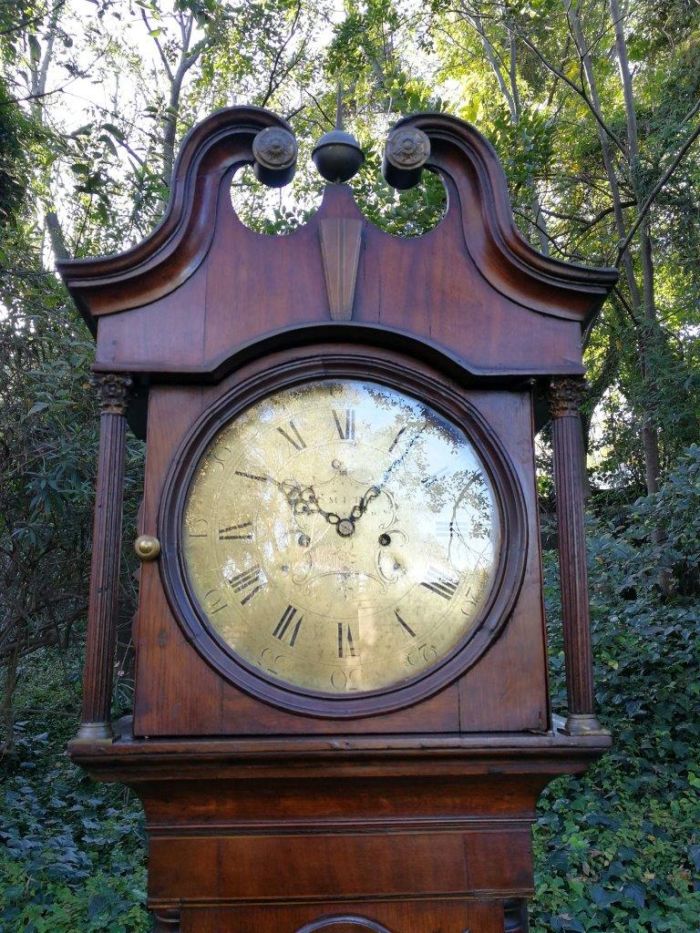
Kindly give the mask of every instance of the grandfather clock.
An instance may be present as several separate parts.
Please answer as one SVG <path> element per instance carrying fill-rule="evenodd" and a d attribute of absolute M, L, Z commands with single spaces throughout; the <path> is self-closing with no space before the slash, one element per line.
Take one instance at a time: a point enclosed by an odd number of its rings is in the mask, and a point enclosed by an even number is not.
<path fill-rule="evenodd" d="M 355 140 L 338 130 L 321 139 L 313 157 L 328 183 L 321 207 L 305 226 L 286 236 L 259 235 L 243 226 L 230 203 L 231 179 L 247 163 L 266 184 L 283 185 L 293 174 L 297 147 L 289 125 L 266 109 L 235 107 L 217 112 L 193 129 L 182 145 L 165 220 L 147 240 L 118 256 L 60 263 L 61 274 L 98 342 L 93 376 L 102 396 L 101 430 L 82 724 L 69 754 L 95 778 L 132 786 L 145 806 L 149 840 L 148 902 L 158 929 L 221 933 L 360 933 L 492 933 L 527 929 L 525 902 L 533 887 L 531 830 L 538 794 L 556 775 L 580 773 L 611 744 L 594 713 L 581 484 L 582 439 L 577 408 L 583 382 L 581 337 L 616 280 L 616 272 L 565 264 L 534 252 L 515 229 L 503 174 L 493 149 L 471 126 L 444 114 L 419 114 L 400 121 L 388 136 L 383 173 L 395 188 L 411 187 L 425 169 L 438 173 L 447 191 L 447 214 L 433 231 L 411 240 L 390 236 L 366 221 L 345 184 L 363 159 Z M 135 546 L 143 563 L 135 630 L 136 676 L 133 718 L 110 722 L 126 421 L 147 440 L 144 499 Z M 569 717 L 552 717 L 548 696 L 533 440 L 537 426 L 552 417 Z"/>

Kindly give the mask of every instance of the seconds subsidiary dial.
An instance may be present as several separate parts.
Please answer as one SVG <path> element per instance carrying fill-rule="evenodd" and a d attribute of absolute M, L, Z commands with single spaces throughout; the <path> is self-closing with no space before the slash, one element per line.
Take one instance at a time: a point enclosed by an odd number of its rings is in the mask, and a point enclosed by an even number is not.
<path fill-rule="evenodd" d="M 427 405 L 379 383 L 337 378 L 282 390 L 253 405 L 221 428 L 197 464 L 186 500 L 181 533 L 183 559 L 190 591 L 205 621 L 232 654 L 263 675 L 300 689 L 336 695 L 379 690 L 413 679 L 433 667 L 467 639 L 479 621 L 497 574 L 502 522 L 492 481 L 467 434 Z"/>

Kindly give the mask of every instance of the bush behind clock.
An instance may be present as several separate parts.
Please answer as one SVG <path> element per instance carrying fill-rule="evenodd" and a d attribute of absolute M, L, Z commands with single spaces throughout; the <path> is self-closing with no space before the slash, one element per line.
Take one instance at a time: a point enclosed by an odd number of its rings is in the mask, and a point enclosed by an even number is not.
<path fill-rule="evenodd" d="M 700 812 L 699 707 L 700 701 L 698 610 L 700 551 L 700 447 L 690 447 L 657 496 L 645 497 L 611 517 L 607 507 L 590 519 L 589 542 L 593 629 L 600 715 L 614 733 L 616 747 L 582 779 L 559 779 L 543 794 L 535 834 L 537 892 L 530 910 L 532 931 L 693 933 L 700 917 Z M 5 776 L 0 814 L 0 931 L 135 931 L 150 929 L 145 907 L 144 826 L 139 804 L 124 788 L 95 784 L 69 762 L 63 748 L 73 733 L 79 712 L 81 654 L 79 645 L 64 650 L 48 647 L 26 659 L 18 697 L 14 754 L 4 761 Z M 554 710 L 565 708 L 555 553 L 544 552 Z M 661 543 L 652 529 L 662 528 Z"/>

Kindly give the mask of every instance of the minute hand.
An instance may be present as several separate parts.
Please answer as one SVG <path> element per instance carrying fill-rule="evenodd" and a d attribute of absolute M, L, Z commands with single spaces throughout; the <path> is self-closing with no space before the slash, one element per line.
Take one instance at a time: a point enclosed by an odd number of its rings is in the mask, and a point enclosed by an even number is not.
<path fill-rule="evenodd" d="M 381 492 L 388 479 L 391 474 L 398 466 L 402 464 L 409 454 L 411 450 L 420 438 L 426 427 L 425 426 L 415 433 L 403 453 L 394 460 L 385 471 L 377 486 L 380 492 Z"/>
<path fill-rule="evenodd" d="M 349 516 L 351 520 L 356 521 L 362 516 L 367 509 L 369 503 L 380 495 L 391 474 L 406 458 L 410 452 L 413 446 L 419 439 L 425 428 L 421 428 L 413 437 L 402 454 L 393 461 L 385 471 L 378 484 L 370 486 L 361 498 L 359 503 L 354 506 Z"/>

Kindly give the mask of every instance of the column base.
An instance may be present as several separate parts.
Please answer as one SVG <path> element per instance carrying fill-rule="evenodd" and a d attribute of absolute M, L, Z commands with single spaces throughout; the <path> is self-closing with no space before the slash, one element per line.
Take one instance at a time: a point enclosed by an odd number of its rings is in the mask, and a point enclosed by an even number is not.
<path fill-rule="evenodd" d="M 608 735 L 609 731 L 604 728 L 594 714 L 573 713 L 569 714 L 564 725 L 560 731 L 566 735 L 574 736 L 593 735 Z"/>
<path fill-rule="evenodd" d="M 111 743 L 114 739 L 111 723 L 107 721 L 102 722 L 85 722 L 80 725 L 77 735 L 73 741 L 76 742 L 92 742 L 99 741 Z"/>

